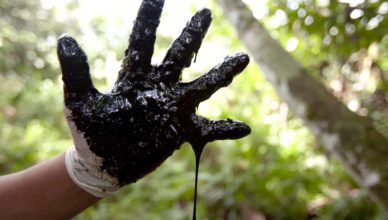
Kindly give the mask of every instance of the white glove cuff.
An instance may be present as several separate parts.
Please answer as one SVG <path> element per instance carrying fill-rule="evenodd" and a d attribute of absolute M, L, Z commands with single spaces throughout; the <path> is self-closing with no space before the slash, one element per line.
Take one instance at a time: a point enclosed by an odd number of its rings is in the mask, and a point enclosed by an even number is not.
<path fill-rule="evenodd" d="M 107 172 L 101 171 L 97 164 L 89 164 L 81 159 L 77 154 L 76 148 L 72 147 L 67 150 L 65 160 L 67 170 L 70 177 L 75 184 L 87 192 L 97 197 L 103 198 L 113 194 L 121 188 L 118 183 L 118 179 L 111 177 Z"/>

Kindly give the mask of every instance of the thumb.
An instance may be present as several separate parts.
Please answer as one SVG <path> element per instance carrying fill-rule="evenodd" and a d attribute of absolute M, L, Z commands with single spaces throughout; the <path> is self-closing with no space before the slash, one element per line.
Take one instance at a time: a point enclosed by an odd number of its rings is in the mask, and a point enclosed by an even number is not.
<path fill-rule="evenodd" d="M 82 98 L 94 89 L 90 74 L 87 56 L 80 46 L 78 44 L 75 39 L 68 35 L 63 35 L 58 39 L 57 52 L 58 57 L 60 64 L 62 72 L 62 79 L 64 83 L 65 101 L 77 100 Z"/>

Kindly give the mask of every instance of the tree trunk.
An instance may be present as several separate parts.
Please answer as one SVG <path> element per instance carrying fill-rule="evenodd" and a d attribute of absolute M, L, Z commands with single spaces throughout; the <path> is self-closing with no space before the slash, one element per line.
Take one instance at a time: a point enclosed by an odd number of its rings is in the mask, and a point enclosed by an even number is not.
<path fill-rule="evenodd" d="M 376 202 L 387 212 L 388 208 L 388 165 L 386 161 L 388 156 L 388 141 L 382 134 L 377 131 L 369 120 L 352 112 L 326 89 L 324 85 L 308 74 L 306 69 L 302 66 L 273 39 L 268 32 L 253 16 L 251 12 L 241 0 L 218 0 L 226 16 L 236 29 L 241 40 L 262 70 L 266 77 L 275 88 L 280 96 L 289 106 L 295 115 L 303 119 L 328 152 L 336 157 L 346 167 L 348 172 L 359 184 L 367 189 L 371 198 Z"/>

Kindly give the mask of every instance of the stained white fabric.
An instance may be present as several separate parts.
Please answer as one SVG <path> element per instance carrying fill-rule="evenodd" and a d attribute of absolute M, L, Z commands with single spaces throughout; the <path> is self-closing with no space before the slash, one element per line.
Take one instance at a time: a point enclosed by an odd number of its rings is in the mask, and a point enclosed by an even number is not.
<path fill-rule="evenodd" d="M 97 156 L 90 150 L 82 132 L 77 129 L 73 121 L 69 120 L 70 112 L 66 107 L 64 111 L 67 119 L 70 130 L 73 137 L 74 146 L 67 150 L 65 160 L 68 173 L 73 182 L 81 188 L 94 196 L 103 198 L 112 194 L 120 189 L 117 178 L 110 176 L 107 172 L 100 169 L 103 159 Z"/>

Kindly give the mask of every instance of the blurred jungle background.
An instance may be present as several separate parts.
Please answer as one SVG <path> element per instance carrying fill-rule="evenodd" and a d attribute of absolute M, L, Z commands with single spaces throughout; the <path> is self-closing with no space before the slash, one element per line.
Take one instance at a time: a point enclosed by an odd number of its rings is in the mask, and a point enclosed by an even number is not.
<path fill-rule="evenodd" d="M 262 73 L 259 65 L 252 59 L 247 69 L 233 81 L 232 85 L 219 91 L 199 106 L 199 113 L 210 118 L 232 118 L 247 122 L 252 127 L 252 134 L 240 140 L 210 142 L 205 149 L 200 166 L 199 187 L 198 219 L 242 219 L 253 220 L 276 219 L 385 219 L 381 210 L 368 196 L 366 192 L 350 177 L 343 164 L 328 153 L 300 118 L 295 116 L 289 106 L 280 99 L 276 91 Z M 71 0 L 0 0 L 0 175 L 18 171 L 63 152 L 73 143 L 63 116 L 63 97 L 61 76 L 56 54 L 56 40 L 62 33 L 68 33 L 77 39 L 88 55 L 94 83 L 101 91 L 108 90 L 113 84 L 116 78 L 140 0 L 81 1 Z M 313 77 L 319 81 L 349 109 L 373 122 L 378 131 L 387 134 L 388 128 L 388 56 L 388 22 L 387 17 L 388 1 L 376 0 L 245 0 L 252 14 L 282 46 L 291 55 L 303 65 Z M 104 200 L 79 215 L 75 219 L 191 219 L 193 204 L 195 159 L 190 146 L 185 144 L 155 172 L 125 189 L 116 196 Z M 213 23 L 200 49 L 196 63 L 184 71 L 183 80 L 191 80 L 206 72 L 228 55 L 247 50 L 241 43 L 236 31 L 226 18 L 218 2 L 209 0 L 167 0 L 161 19 L 153 62 L 160 62 L 172 41 L 177 37 L 194 12 L 204 7 L 210 8 L 213 12 Z"/>

